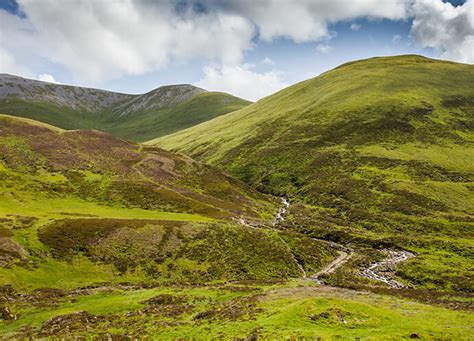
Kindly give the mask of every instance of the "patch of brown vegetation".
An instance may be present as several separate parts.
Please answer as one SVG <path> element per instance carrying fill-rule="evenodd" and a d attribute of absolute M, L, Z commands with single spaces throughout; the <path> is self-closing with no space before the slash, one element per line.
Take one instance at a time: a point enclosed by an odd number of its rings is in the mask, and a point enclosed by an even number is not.
<path fill-rule="evenodd" d="M 232 321 L 241 320 L 253 320 L 257 314 L 264 312 L 264 309 L 258 307 L 258 300 L 263 296 L 259 294 L 251 295 L 252 296 L 238 297 L 233 299 L 219 304 L 215 304 L 213 308 L 197 313 L 193 318 L 194 321 L 211 320 L 228 320 Z"/>
<path fill-rule="evenodd" d="M 189 304 L 187 296 L 176 296 L 168 294 L 161 294 L 145 301 L 142 303 L 146 303 L 146 307 L 141 310 L 143 313 L 150 314 L 154 314 L 169 317 L 173 317 L 181 315 L 192 310 L 193 305 Z"/>
<path fill-rule="evenodd" d="M 42 325 L 40 330 L 36 335 L 41 337 L 56 336 L 66 332 L 86 332 L 90 328 L 89 325 L 93 325 L 98 323 L 104 320 L 102 317 L 88 313 L 87 311 L 82 311 L 74 313 L 56 316 L 48 320 Z"/>

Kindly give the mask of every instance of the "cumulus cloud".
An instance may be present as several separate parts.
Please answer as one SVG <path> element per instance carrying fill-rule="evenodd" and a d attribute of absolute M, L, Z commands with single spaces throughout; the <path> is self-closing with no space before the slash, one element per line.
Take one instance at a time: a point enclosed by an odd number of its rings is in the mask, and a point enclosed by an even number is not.
<path fill-rule="evenodd" d="M 383 3 L 378 0 L 360 0 L 347 7 L 347 0 L 241 0 L 237 1 L 205 0 L 174 1 L 120 0 L 115 1 L 75 0 L 60 2 L 56 0 L 17 0 L 22 17 L 2 11 L 0 43 L 19 65 L 28 56 L 27 64 L 34 64 L 31 59 L 35 57 L 64 65 L 80 80 L 95 82 L 118 78 L 127 75 L 138 75 L 164 67 L 172 60 L 184 61 L 202 58 L 230 66 L 242 64 L 244 52 L 252 48 L 255 37 L 265 40 L 284 37 L 300 42 L 316 41 L 331 36 L 328 25 L 343 20 L 350 20 L 360 17 L 399 19 L 406 17 L 407 7 L 404 0 L 393 0 Z M 29 46 L 29 51 L 24 50 L 24 46 Z"/>
<path fill-rule="evenodd" d="M 185 60 L 196 58 L 216 59 L 223 63 L 231 65 L 239 63 L 245 50 L 250 49 L 255 31 L 253 24 L 243 17 L 231 13 L 212 11 L 201 12 L 194 10 L 192 6 L 177 7 L 179 3 L 171 1 L 152 2 L 148 1 L 66 1 L 44 0 L 40 2 L 32 0 L 19 0 L 20 9 L 25 13 L 24 18 L 15 17 L 31 26 L 30 30 L 23 30 L 19 28 L 15 31 L 9 30 L 9 40 L 32 40 L 31 36 L 36 36 L 41 45 L 45 46 L 47 52 L 41 56 L 66 66 L 80 79 L 92 82 L 116 78 L 126 75 L 138 75 L 166 66 L 170 60 Z"/>
<path fill-rule="evenodd" d="M 322 54 L 326 54 L 332 51 L 332 47 L 326 44 L 318 44 L 316 47 L 317 52 L 318 52 Z"/>
<path fill-rule="evenodd" d="M 270 40 L 280 37 L 285 37 L 298 42 L 309 42 L 329 36 L 328 25 L 337 22 L 361 17 L 378 18 L 384 18 L 394 20 L 402 19 L 406 17 L 408 9 L 408 3 L 404 0 L 381 1 L 377 0 L 364 0 L 352 1 L 349 6 L 347 0 L 282 0 L 278 1 L 272 0 L 244 0 L 224 2 L 217 0 L 211 2 L 232 13 L 248 18 L 258 27 L 260 37 L 265 40 Z"/>
<path fill-rule="evenodd" d="M 254 101 L 271 94 L 289 85 L 283 81 L 283 73 L 276 71 L 272 71 L 263 73 L 259 73 L 254 70 L 254 66 L 249 64 L 243 64 L 230 67 L 226 66 L 221 67 L 209 66 L 204 69 L 205 76 L 194 85 L 213 91 L 219 91 L 226 92 L 250 100 Z"/>
<path fill-rule="evenodd" d="M 43 73 L 43 74 L 38 75 L 38 80 L 51 83 L 57 84 L 61 84 L 60 82 L 56 81 L 52 74 Z"/>
<path fill-rule="evenodd" d="M 7 73 L 27 77 L 32 77 L 33 75 L 32 71 L 25 65 L 29 65 L 27 56 L 31 56 L 31 51 L 39 51 L 40 49 L 36 44 L 33 34 L 29 33 L 31 28 L 29 23 L 16 16 L 10 14 L 0 9 L 0 73 Z"/>
<path fill-rule="evenodd" d="M 463 5 L 455 7 L 451 3 L 438 0 L 417 0 L 413 7 L 413 11 L 414 17 L 411 32 L 411 37 L 419 48 L 430 47 L 439 51 L 441 58 L 468 63 L 474 63 L 474 0 L 467 0 Z"/>
<path fill-rule="evenodd" d="M 6 51 L 0 47 L 0 73 L 4 73 L 16 75 L 26 77 L 31 77 L 32 74 L 30 70 L 27 68 L 17 64 L 14 57 Z"/>
<path fill-rule="evenodd" d="M 28 68 L 46 62 L 60 64 L 74 75 L 77 81 L 88 83 L 97 83 L 130 75 L 139 75 L 165 67 L 173 60 L 179 62 L 200 59 L 220 65 L 220 70 L 242 68 L 245 52 L 253 48 L 255 42 L 261 40 L 269 41 L 279 38 L 286 38 L 298 42 L 320 42 L 332 38 L 330 26 L 341 21 L 351 22 L 359 18 L 401 20 L 414 17 L 411 36 L 419 47 L 432 47 L 440 51 L 441 57 L 473 63 L 473 0 L 468 0 L 464 5 L 456 7 L 438 0 L 359 0 L 347 5 L 347 0 L 242 0 L 237 1 L 203 0 L 174 1 L 124 0 L 109 1 L 79 0 L 62 1 L 52 0 L 17 0 L 22 15 L 11 14 L 0 9 L 0 71 L 27 75 L 32 73 Z M 322 54 L 330 51 L 329 45 L 320 43 L 316 49 Z M 359 29 L 360 25 L 354 22 L 351 26 L 352 31 Z"/>
<path fill-rule="evenodd" d="M 352 23 L 350 26 L 350 29 L 354 31 L 358 31 L 361 27 L 361 25 L 356 23 Z"/>

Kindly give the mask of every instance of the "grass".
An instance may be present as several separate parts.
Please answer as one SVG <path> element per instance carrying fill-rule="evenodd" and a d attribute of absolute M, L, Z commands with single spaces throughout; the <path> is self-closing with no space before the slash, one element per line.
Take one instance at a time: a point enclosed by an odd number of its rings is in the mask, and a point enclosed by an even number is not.
<path fill-rule="evenodd" d="M 411 56 L 382 58 L 345 65 L 314 79 L 296 85 L 245 108 L 157 141 L 221 167 L 239 177 L 240 181 L 212 167 L 152 146 L 132 144 L 97 131 L 65 131 L 24 119 L 0 115 L 0 308 L 7 307 L 18 317 L 17 321 L 0 321 L 0 337 L 32 338 L 115 337 L 128 336 L 166 339 L 197 338 L 301 339 L 314 337 L 343 339 L 470 338 L 474 320 L 468 300 L 472 300 L 472 206 L 472 132 L 469 127 L 472 110 L 472 67 Z M 396 268 L 396 279 L 416 289 L 393 290 L 359 276 L 359 270 L 383 258 L 383 249 L 409 250 L 418 256 Z M 359 291 L 317 285 L 310 280 L 301 280 L 301 265 L 310 276 L 337 255 L 331 245 L 314 239 L 331 240 L 353 248 L 352 258 L 334 273 L 323 278 L 328 285 L 367 290 Z M 256 190 L 290 197 L 291 205 L 281 225 L 266 229 L 277 208 L 277 200 Z M 182 103 L 179 111 L 200 118 L 196 107 Z M 203 107 L 215 105 L 204 95 L 192 98 Z M 130 124 L 126 133 L 147 135 Z M 233 222 L 241 217 L 257 228 Z M 185 120 L 179 125 L 197 123 Z"/>
<path fill-rule="evenodd" d="M 167 287 L 163 288 L 127 290 L 115 290 L 111 292 L 99 292 L 84 296 L 79 296 L 72 302 L 63 299 L 47 310 L 25 307 L 18 311 L 20 318 L 16 321 L 0 326 L 2 335 L 11 335 L 27 324 L 37 331 L 43 325 L 43 337 L 49 335 L 46 320 L 57 316 L 85 310 L 91 314 L 104 317 L 96 323 L 88 323 L 87 331 L 72 322 L 63 322 L 56 336 L 103 335 L 107 332 L 117 335 L 133 335 L 137 337 L 154 336 L 164 340 L 172 340 L 178 338 L 224 338 L 257 336 L 263 339 L 292 338 L 337 338 L 345 340 L 360 338 L 370 340 L 410 338 L 414 333 L 425 340 L 438 337 L 459 339 L 471 337 L 469 326 L 473 323 L 472 315 L 465 312 L 456 312 L 386 296 L 365 294 L 347 290 L 320 288 L 302 282 L 274 285 L 240 286 L 240 290 L 232 286 L 184 288 Z M 163 297 L 162 306 L 154 306 L 155 313 L 140 315 L 141 323 L 137 324 L 136 316 L 132 312 L 146 309 L 148 300 L 154 297 Z M 244 302 L 243 310 L 226 310 Z M 216 309 L 225 315 L 216 318 L 210 313 Z M 170 300 L 175 297 L 185 298 L 182 300 Z M 157 319 L 166 323 L 152 323 Z M 179 308 L 185 304 L 185 311 Z"/>
<path fill-rule="evenodd" d="M 120 274 L 112 265 L 98 264 L 93 262 L 85 257 L 75 257 L 69 261 L 63 261 L 50 258 L 41 259 L 35 262 L 36 266 L 32 268 L 28 268 L 23 266 L 14 266 L 8 269 L 0 268 L 1 279 L 0 280 L 0 285 L 10 285 L 17 290 L 21 292 L 30 292 L 36 289 L 43 288 L 59 288 L 69 290 L 90 285 L 101 283 L 119 283 L 125 281 L 139 283 L 145 281 L 145 276 L 138 274 Z"/>
<path fill-rule="evenodd" d="M 472 116 L 474 112 L 474 66 L 408 55 L 404 56 L 376 58 L 348 63 L 314 78 L 289 87 L 250 106 L 171 135 L 152 140 L 146 143 L 185 153 L 204 162 L 220 167 L 264 192 L 292 197 L 294 203 L 301 202 L 312 212 L 305 215 L 296 212 L 288 227 L 320 237 L 333 236 L 355 244 L 384 245 L 431 254 L 433 258 L 420 257 L 418 266 L 405 275 L 410 284 L 445 290 L 474 290 L 465 281 L 474 278 L 466 243 L 457 251 L 446 246 L 463 238 L 470 239 L 474 216 L 473 170 L 474 140 Z M 456 267 L 449 267 L 448 262 L 432 261 L 440 248 L 457 260 Z M 444 246 L 430 247 L 430 240 L 443 240 Z M 425 237 L 420 248 L 419 236 Z M 432 275 L 424 276 L 424 268 Z"/>
<path fill-rule="evenodd" d="M 94 215 L 99 210 L 103 216 L 120 216 L 120 208 L 129 208 L 128 216 L 156 217 L 186 220 L 223 219 L 238 215 L 253 217 L 265 216 L 274 208 L 271 200 L 241 182 L 235 180 L 213 168 L 199 164 L 190 159 L 155 148 L 146 148 L 120 140 L 110 135 L 92 131 L 78 131 L 68 132 L 4 115 L 0 119 L 3 123 L 0 144 L 2 155 L 0 162 L 0 175 L 3 181 L 0 188 L 3 199 L 0 205 L 9 213 L 35 209 L 44 214 L 49 215 L 63 212 Z"/>
<path fill-rule="evenodd" d="M 289 250 L 277 236 L 232 223 L 240 217 L 262 222 L 274 212 L 275 205 L 273 200 L 214 168 L 202 165 L 188 158 L 155 148 L 145 148 L 96 131 L 64 131 L 35 121 L 0 115 L 0 149 L 2 153 L 0 161 L 0 261 L 1 285 L 12 285 L 16 290 L 29 291 L 44 287 L 60 289 L 68 289 L 105 282 L 114 283 L 126 281 L 134 283 L 200 283 L 219 280 L 256 279 L 295 276 L 298 272 Z"/>
<path fill-rule="evenodd" d="M 133 141 L 146 141 L 156 137 L 167 135 L 195 125 L 239 109 L 250 104 L 250 102 L 224 93 L 214 92 L 207 92 L 195 96 L 181 104 L 171 107 L 149 110 L 144 109 L 144 112 L 132 113 L 122 118 L 117 119 L 117 117 L 108 118 L 106 122 L 100 123 L 99 129 Z"/>

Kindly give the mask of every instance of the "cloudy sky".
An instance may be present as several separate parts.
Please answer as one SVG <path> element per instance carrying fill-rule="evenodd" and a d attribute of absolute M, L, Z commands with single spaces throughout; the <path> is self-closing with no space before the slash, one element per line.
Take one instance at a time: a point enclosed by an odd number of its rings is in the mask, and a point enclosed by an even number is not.
<path fill-rule="evenodd" d="M 51 82 L 95 87 L 127 93 L 142 93 L 165 84 L 189 83 L 211 90 L 223 91 L 252 100 L 256 100 L 291 84 L 317 75 L 347 61 L 369 57 L 412 53 L 466 63 L 474 63 L 474 0 L 176 0 L 0 0 L 0 73 L 8 73 Z"/>

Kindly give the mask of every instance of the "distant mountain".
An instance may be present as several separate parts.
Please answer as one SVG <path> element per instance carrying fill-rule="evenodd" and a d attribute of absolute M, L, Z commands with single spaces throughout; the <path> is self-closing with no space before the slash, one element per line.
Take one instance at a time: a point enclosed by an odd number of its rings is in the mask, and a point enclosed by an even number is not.
<path fill-rule="evenodd" d="M 211 92 L 189 85 L 178 85 L 164 86 L 142 95 L 132 95 L 87 88 L 53 84 L 0 73 L 0 113 L 29 118 L 44 122 L 65 129 L 95 129 L 111 132 L 116 135 L 134 141 L 142 141 L 172 133 L 238 109 L 251 103 L 247 101 L 221 92 Z"/>
<path fill-rule="evenodd" d="M 308 204 L 311 212 L 300 213 L 299 227 L 308 221 L 309 229 L 336 239 L 363 240 L 374 245 L 388 245 L 399 248 L 409 248 L 424 255 L 398 272 L 418 285 L 472 290 L 472 274 L 467 269 L 469 249 L 468 230 L 474 228 L 474 66 L 408 55 L 404 56 L 376 58 L 348 63 L 314 78 L 289 87 L 250 106 L 174 134 L 148 142 L 168 149 L 183 152 L 195 158 L 223 168 L 248 183 L 266 192 L 298 198 Z M 442 256 L 443 252 L 449 253 L 457 266 Z"/>

